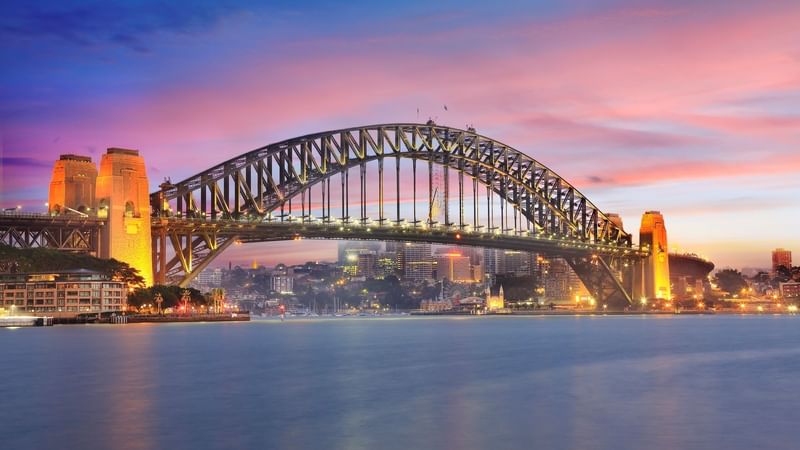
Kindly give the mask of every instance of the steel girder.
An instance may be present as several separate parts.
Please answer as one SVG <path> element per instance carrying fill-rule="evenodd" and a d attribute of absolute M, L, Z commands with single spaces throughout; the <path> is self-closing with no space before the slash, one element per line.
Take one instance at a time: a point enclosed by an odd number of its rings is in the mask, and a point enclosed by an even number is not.
<path fill-rule="evenodd" d="M 0 243 L 17 248 L 48 248 L 67 251 L 97 253 L 99 244 L 99 232 L 103 225 L 103 221 L 91 218 L 55 217 L 43 215 L 24 214 L 26 215 L 0 215 Z"/>
<path fill-rule="evenodd" d="M 349 169 L 361 166 L 362 174 L 367 162 L 378 161 L 380 168 L 381 216 L 379 222 L 384 224 L 382 160 L 387 158 L 410 159 L 443 166 L 458 173 L 461 181 L 465 175 L 503 199 L 531 223 L 533 236 L 631 250 L 631 237 L 573 186 L 544 165 L 507 145 L 469 130 L 439 126 L 430 122 L 426 124 L 385 124 L 323 132 L 291 139 L 266 146 L 231 159 L 176 184 L 164 184 L 161 190 L 151 195 L 154 237 L 154 267 L 157 280 L 161 282 L 178 277 L 184 285 L 237 238 L 236 230 L 244 223 L 261 223 L 292 199 L 305 194 L 313 186 L 339 174 L 346 178 Z M 175 255 L 168 259 L 167 242 Z M 462 213 L 457 227 L 464 228 Z M 334 220 L 329 214 L 323 221 Z M 209 226 L 198 226 L 198 220 Z"/>

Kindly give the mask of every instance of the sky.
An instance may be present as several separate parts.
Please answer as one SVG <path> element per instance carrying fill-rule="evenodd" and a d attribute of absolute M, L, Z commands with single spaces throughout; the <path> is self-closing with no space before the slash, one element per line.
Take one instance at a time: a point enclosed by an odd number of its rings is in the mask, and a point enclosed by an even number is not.
<path fill-rule="evenodd" d="M 145 157 L 152 190 L 167 176 L 175 182 L 236 155 L 276 141 L 323 130 L 378 123 L 427 121 L 463 128 L 468 125 L 535 158 L 573 184 L 604 211 L 621 213 L 627 230 L 636 233 L 642 212 L 657 209 L 665 215 L 671 249 L 705 255 L 721 267 L 769 267 L 771 248 L 785 247 L 800 255 L 800 4 L 796 1 L 473 1 L 335 2 L 240 2 L 234 1 L 152 2 L 77 1 L 17 2 L 5 6 L 0 25 L 0 206 L 42 211 L 53 161 L 62 153 L 86 154 L 97 161 L 107 147 L 136 148 Z M 220 264 L 295 262 L 334 258 L 336 243 L 283 243 L 240 246 L 217 258 Z"/>

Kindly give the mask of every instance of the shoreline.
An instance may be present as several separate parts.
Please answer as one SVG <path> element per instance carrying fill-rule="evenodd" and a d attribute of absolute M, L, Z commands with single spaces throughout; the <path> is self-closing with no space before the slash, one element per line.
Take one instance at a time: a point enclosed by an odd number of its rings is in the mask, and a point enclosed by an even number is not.
<path fill-rule="evenodd" d="M 262 316 L 240 313 L 225 315 L 169 316 L 117 316 L 117 320 L 79 320 L 79 318 L 54 318 L 46 316 L 21 316 L 0 318 L 0 328 L 38 327 L 78 325 L 115 325 L 138 324 L 199 323 L 227 322 L 292 321 L 326 321 L 340 319 L 352 320 L 386 319 L 432 317 L 493 317 L 557 317 L 652 316 L 656 317 L 675 316 L 798 316 L 797 312 L 744 312 L 732 310 L 730 311 L 686 311 L 678 312 L 656 311 L 518 311 L 503 313 L 475 314 L 459 312 L 420 312 L 389 314 L 335 316 L 331 315 L 309 316 L 289 316 L 281 320 L 280 316 Z M 127 318 L 119 321 L 120 317 Z"/>

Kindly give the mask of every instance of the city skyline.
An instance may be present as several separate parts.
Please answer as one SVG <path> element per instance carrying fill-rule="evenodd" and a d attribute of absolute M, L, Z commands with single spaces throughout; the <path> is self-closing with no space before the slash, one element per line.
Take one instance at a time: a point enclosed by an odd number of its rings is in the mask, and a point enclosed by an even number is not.
<path fill-rule="evenodd" d="M 0 172 L 3 207 L 21 205 L 28 210 L 41 210 L 53 161 L 62 153 L 86 154 L 96 162 L 106 147 L 138 148 L 147 161 L 152 192 L 166 175 L 177 181 L 228 158 L 279 140 L 324 129 L 391 121 L 423 122 L 430 117 L 443 124 L 464 128 L 467 123 L 547 164 L 606 211 L 620 213 L 628 231 L 637 236 L 640 217 L 648 209 L 664 213 L 671 248 L 706 255 L 720 267 L 770 267 L 770 251 L 779 247 L 799 251 L 800 243 L 793 229 L 800 221 L 796 207 L 800 114 L 799 52 L 793 22 L 800 5 L 778 1 L 765 8 L 756 3 L 622 2 L 514 5 L 495 9 L 466 2 L 372 8 L 354 3 L 344 7 L 321 2 L 302 10 L 278 3 L 269 7 L 198 5 L 191 16 L 177 16 L 171 9 L 147 5 L 12 5 L 0 24 L 2 62 L 16 69 L 1 74 Z M 252 244 L 229 250 L 215 265 L 246 264 L 254 259 L 269 265 L 335 258 L 337 242 Z M 370 16 L 362 27 L 336 17 Z"/>

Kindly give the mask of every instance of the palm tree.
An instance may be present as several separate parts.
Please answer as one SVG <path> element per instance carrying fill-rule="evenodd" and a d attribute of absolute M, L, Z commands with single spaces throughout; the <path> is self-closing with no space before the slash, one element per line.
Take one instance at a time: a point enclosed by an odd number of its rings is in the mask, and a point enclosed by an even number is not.
<path fill-rule="evenodd" d="M 224 302 L 225 294 L 225 290 L 222 288 L 213 288 L 211 291 L 212 302 L 215 313 L 219 313 L 220 305 Z"/>

